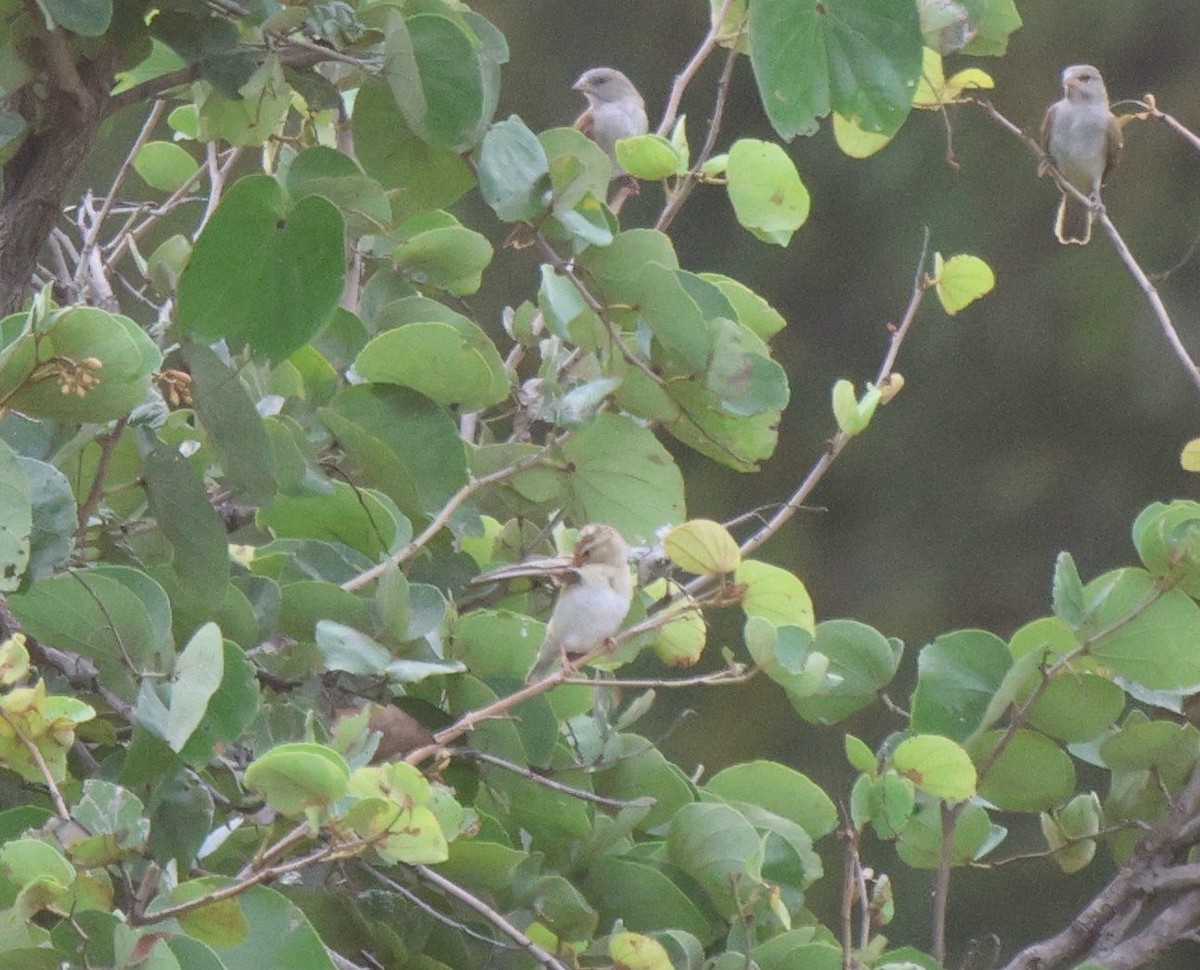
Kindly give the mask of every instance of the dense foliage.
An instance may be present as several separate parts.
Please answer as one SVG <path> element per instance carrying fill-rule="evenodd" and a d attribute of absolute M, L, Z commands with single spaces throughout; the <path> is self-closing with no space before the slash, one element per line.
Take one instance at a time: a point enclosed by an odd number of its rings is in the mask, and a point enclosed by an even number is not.
<path fill-rule="evenodd" d="M 1139 564 L 1083 581 L 1067 553 L 1057 561 L 1051 612 L 1004 640 L 984 630 L 950 631 L 920 649 L 911 699 L 889 696 L 906 647 L 860 621 L 824 618 L 799 577 L 751 555 L 801 504 L 836 458 L 903 389 L 895 357 L 930 293 L 953 315 L 993 288 L 992 272 L 978 257 L 925 252 L 874 380 L 833 380 L 826 449 L 775 514 L 729 526 L 688 518 L 686 481 L 668 446 L 750 474 L 776 455 L 790 385 L 769 344 L 786 322 L 767 299 L 714 267 L 681 267 L 669 230 L 692 191 L 727 192 L 737 223 L 765 245 L 786 246 L 808 217 L 809 195 L 786 149 L 758 138 L 721 145 L 721 113 L 730 73 L 749 63 L 773 128 L 785 142 L 831 118 L 839 145 L 856 157 L 880 150 L 915 109 L 938 110 L 991 82 L 978 68 L 945 76 L 943 55 L 1000 55 L 1020 21 L 1010 0 L 717 1 L 695 59 L 724 58 L 704 145 L 695 150 L 677 104 L 696 71 L 682 71 L 658 131 L 619 144 L 619 165 L 664 201 L 654 226 L 618 222 L 633 181 L 579 131 L 495 118 L 507 42 L 487 19 L 455 0 L 305 3 L 0 2 L 5 33 L 0 114 L 0 298 L 13 313 L 0 322 L 0 556 L 8 635 L 0 649 L 0 956 L 3 967 L 367 967 L 934 968 L 943 960 L 951 871 L 999 854 L 1009 826 L 1039 823 L 1048 855 L 1067 873 L 1086 868 L 1101 847 L 1124 867 L 1097 907 L 1146 919 L 1095 920 L 1013 958 L 1013 966 L 1138 965 L 1195 923 L 1196 876 L 1121 886 L 1183 860 L 1194 839 L 1200 733 L 1177 714 L 1200 683 L 1200 504 L 1152 505 L 1132 526 Z M 795 768 L 760 760 L 689 778 L 636 729 L 660 689 L 737 683 L 757 675 L 774 681 L 802 720 L 826 726 L 858 777 L 849 791 L 827 791 Z M 543 636 L 553 589 L 478 576 L 502 564 L 568 550 L 582 525 L 608 522 L 637 547 L 638 593 L 619 643 L 532 685 L 522 681 Z M 67 203 L 64 186 L 108 115 L 133 105 L 146 121 L 106 194 Z M 926 899 L 897 899 L 865 843 L 894 842 L 900 865 L 936 872 L 930 939 L 890 942 L 885 930 L 896 906 L 929 907 Z M 499 244 L 528 249 L 540 283 L 499 322 L 473 319 L 463 298 L 478 290 Z M 825 871 L 818 850 L 845 859 L 842 921 L 824 925 L 804 900 Z M 886 701 L 896 729 L 875 749 L 835 725 Z M 708 643 L 705 615 L 740 610 L 742 643 Z M 496 218 L 468 226 L 454 207 L 476 189 Z"/>

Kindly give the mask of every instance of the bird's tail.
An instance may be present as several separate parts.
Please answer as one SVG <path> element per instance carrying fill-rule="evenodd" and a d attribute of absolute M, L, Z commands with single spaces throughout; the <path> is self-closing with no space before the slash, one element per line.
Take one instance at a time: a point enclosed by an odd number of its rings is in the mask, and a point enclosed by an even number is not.
<path fill-rule="evenodd" d="M 1091 208 L 1075 198 L 1063 193 L 1057 213 L 1055 228 L 1055 235 L 1060 243 L 1083 245 L 1089 243 L 1092 227 L 1092 215 Z"/>

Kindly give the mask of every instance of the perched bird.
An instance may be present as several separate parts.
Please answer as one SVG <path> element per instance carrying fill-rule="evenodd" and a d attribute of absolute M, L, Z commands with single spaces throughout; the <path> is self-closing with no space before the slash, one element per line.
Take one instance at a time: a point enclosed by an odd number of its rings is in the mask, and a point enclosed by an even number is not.
<path fill-rule="evenodd" d="M 1076 65 L 1065 68 L 1062 75 L 1064 97 L 1047 108 L 1042 127 L 1042 145 L 1060 175 L 1079 191 L 1093 199 L 1099 199 L 1099 190 L 1107 175 L 1116 165 L 1124 143 L 1120 122 L 1110 109 L 1104 81 L 1096 68 L 1089 65 Z M 1055 223 L 1055 237 L 1063 244 L 1086 244 L 1091 236 L 1092 214 L 1090 207 L 1063 191 Z"/>
<path fill-rule="evenodd" d="M 573 554 L 533 560 L 499 568 L 473 578 L 472 584 L 519 577 L 551 578 L 561 587 L 536 659 L 526 677 L 526 683 L 547 676 L 559 660 L 583 655 L 618 631 L 630 608 L 633 588 L 628 562 L 628 548 L 619 531 L 605 524 L 589 524 L 580 529 Z"/>
<path fill-rule="evenodd" d="M 616 634 L 630 609 L 633 587 L 627 559 L 628 551 L 624 539 L 613 527 L 593 523 L 581 529 L 569 568 L 558 575 L 564 586 L 559 593 L 534 664 L 526 675 L 526 683 L 541 679 L 551 673 L 557 661 L 584 654 Z"/>
<path fill-rule="evenodd" d="M 647 133 L 649 127 L 643 98 L 628 78 L 615 68 L 599 67 L 584 72 L 571 88 L 587 97 L 588 107 L 575 122 L 574 127 L 596 143 L 613 161 L 615 177 L 625 173 L 616 161 L 615 144 L 618 140 Z"/>

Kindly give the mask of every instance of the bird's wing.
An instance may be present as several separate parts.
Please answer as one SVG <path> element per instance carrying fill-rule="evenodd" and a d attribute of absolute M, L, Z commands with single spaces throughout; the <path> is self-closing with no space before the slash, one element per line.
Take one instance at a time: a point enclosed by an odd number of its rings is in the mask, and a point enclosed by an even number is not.
<path fill-rule="evenodd" d="M 1107 156 L 1102 181 L 1108 177 L 1117 165 L 1123 148 L 1123 131 L 1121 122 L 1116 115 L 1110 114 L 1107 135 Z"/>

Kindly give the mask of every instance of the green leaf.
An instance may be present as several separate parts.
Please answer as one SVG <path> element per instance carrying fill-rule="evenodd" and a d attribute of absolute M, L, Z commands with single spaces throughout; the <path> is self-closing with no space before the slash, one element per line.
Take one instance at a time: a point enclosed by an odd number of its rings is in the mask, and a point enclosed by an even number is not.
<path fill-rule="evenodd" d="M 936 798 L 959 803 L 973 796 L 976 789 L 976 771 L 966 751 L 951 739 L 935 735 L 915 735 L 901 742 L 893 752 L 892 761 L 897 771 L 909 779 L 919 790 Z"/>
<path fill-rule="evenodd" d="M 34 418 L 47 418 L 76 423 L 98 423 L 121 417 L 148 397 L 151 373 L 161 364 L 161 355 L 148 335 L 132 319 L 91 307 L 78 306 L 56 311 L 38 325 L 36 335 L 26 328 L 0 352 L 0 397 L 9 408 Z"/>
<path fill-rule="evenodd" d="M 222 595 L 229 579 L 230 569 L 225 529 L 210 502 L 202 481 L 177 448 L 158 443 L 143 459 L 144 484 L 151 511 L 174 553 L 174 570 L 187 586 L 188 594 L 197 599 L 217 599 Z"/>
<path fill-rule="evenodd" d="M 1070 743 L 1085 742 L 1097 737 L 1114 724 L 1125 709 L 1126 695 L 1122 688 L 1104 676 L 1064 668 L 1050 681 L 1029 710 L 1029 725 L 1046 735 Z"/>
<path fill-rule="evenodd" d="M 750 4 L 749 33 L 751 61 L 763 105 L 774 129 L 784 140 L 815 132 L 818 119 L 835 110 L 865 130 L 894 135 L 906 118 L 922 65 L 922 41 L 915 4 L 881 0 L 828 0 L 818 5 L 795 0 L 759 0 Z"/>
<path fill-rule="evenodd" d="M 727 189 L 738 222 L 763 242 L 786 246 L 794 232 L 807 220 L 811 199 L 793 163 L 781 147 L 776 144 L 753 139 L 740 139 L 731 147 L 727 168 Z"/>
<path fill-rule="evenodd" d="M 936 869 L 939 865 L 942 843 L 942 806 L 937 803 L 928 803 L 919 807 L 897 839 L 897 853 L 904 863 L 915 868 Z M 955 824 L 951 847 L 951 865 L 963 866 L 977 859 L 1006 833 L 1003 829 L 993 826 L 983 806 L 971 803 L 965 806 L 959 814 Z"/>
<path fill-rule="evenodd" d="M 1188 500 L 1175 500 L 1168 504 L 1152 503 L 1137 516 L 1132 527 L 1132 538 L 1140 558 L 1151 573 L 1194 597 L 1200 594 L 1200 555 L 1197 555 L 1195 538 L 1200 532 L 1200 503 Z"/>
<path fill-rule="evenodd" d="M 130 573 L 166 604 L 165 592 L 149 578 L 124 567 L 102 566 L 38 580 L 27 591 L 10 595 L 8 604 L 26 632 L 42 641 L 84 655 L 96 664 L 102 685 L 130 702 L 138 691 L 132 676 L 144 672 L 163 674 L 171 669 L 174 653 L 169 621 L 165 630 L 153 620 L 153 612 L 135 589 L 121 580 Z"/>
<path fill-rule="evenodd" d="M 193 399 L 196 416 L 206 431 L 222 463 L 223 480 L 232 491 L 234 497 L 249 504 L 260 505 L 269 501 L 277 490 L 271 452 L 264 423 L 236 372 L 227 367 L 213 351 L 201 345 L 186 342 L 181 350 L 193 379 Z"/>
<path fill-rule="evenodd" d="M 587 425 L 575 432 L 560 449 L 567 468 L 566 479 L 568 494 L 566 509 L 569 518 L 577 523 L 606 522 L 614 526 L 630 541 L 649 541 L 661 526 L 678 523 L 685 517 L 682 475 L 670 455 L 650 430 L 621 415 L 600 413 Z"/>
<path fill-rule="evenodd" d="M 979 783 L 979 794 L 1002 810 L 1028 812 L 1048 809 L 1065 801 L 1075 789 L 1076 782 L 1074 765 L 1070 758 L 1057 744 L 1037 732 L 1021 729 L 1012 736 L 1002 753 L 988 766 Z M 994 731 L 981 737 L 972 747 L 972 755 L 978 763 L 990 757 L 1006 732 Z"/>
<path fill-rule="evenodd" d="M 667 851 L 669 859 L 703 886 L 709 897 L 723 914 L 731 913 L 734 909 L 738 886 L 748 881 L 755 884 L 759 881 L 761 860 L 761 838 L 744 815 L 729 806 L 711 803 L 693 803 L 684 806 L 675 814 L 667 835 Z"/>
<path fill-rule="evenodd" d="M 442 507 L 467 481 L 467 461 L 455 421 L 442 409 L 424 397 L 403 387 L 373 384 L 346 388 L 318 413 L 346 451 L 348 470 L 366 483 L 385 492 L 411 520 L 420 521 Z"/>
<path fill-rule="evenodd" d="M 286 187 L 293 202 L 310 195 L 317 195 L 332 203 L 342 214 L 352 235 L 361 235 L 380 231 L 390 226 L 393 218 L 391 204 L 381 185 L 363 172 L 352 158 L 334 149 L 319 145 L 304 150 L 293 159 L 286 172 Z"/>
<path fill-rule="evenodd" d="M 788 690 L 789 700 L 800 715 L 807 720 L 819 723 L 832 723 L 846 717 L 876 700 L 879 691 L 891 681 L 899 664 L 900 648 L 871 627 L 852 620 L 832 620 L 817 624 L 815 638 L 810 641 L 812 653 L 827 659 L 828 667 L 819 689 L 801 694 Z"/>
<path fill-rule="evenodd" d="M 356 488 L 348 483 L 337 481 L 330 494 L 280 495 L 269 505 L 259 510 L 255 518 L 259 525 L 270 529 L 277 537 L 310 538 L 340 542 L 375 560 L 412 537 L 411 523 L 386 496 L 368 489 Z"/>
<path fill-rule="evenodd" d="M 710 321 L 711 355 L 705 378 L 706 387 L 719 397 L 722 409 L 735 415 L 746 416 L 780 412 L 787 405 L 790 393 L 787 376 L 782 366 L 770 358 L 766 347 L 752 331 L 729 319 L 718 318 Z"/>
<path fill-rule="evenodd" d="M 659 181 L 675 175 L 681 174 L 687 170 L 687 158 L 681 158 L 675 146 L 665 138 L 657 134 L 652 133 L 618 140 L 615 145 L 617 161 L 633 177 L 644 180 Z"/>
<path fill-rule="evenodd" d="M 383 72 L 398 106 L 412 130 L 433 145 L 460 151 L 470 147 L 479 139 L 490 119 L 494 103 L 489 87 L 495 83 L 485 62 L 477 39 L 463 23 L 449 17 L 431 13 L 409 16 L 401 26 L 396 15 L 389 13 Z"/>
<path fill-rule="evenodd" d="M 630 930 L 648 932 L 664 927 L 671 927 L 690 934 L 706 943 L 715 936 L 715 926 L 692 896 L 660 869 L 636 859 L 602 856 L 588 869 L 586 881 L 583 885 L 589 900 L 596 906 L 601 925 L 613 925 L 618 919 Z"/>
<path fill-rule="evenodd" d="M 947 314 L 954 315 L 995 288 L 995 276 L 989 265 L 978 257 L 961 254 L 944 261 L 940 253 L 935 253 L 934 274 L 937 294 Z"/>
<path fill-rule="evenodd" d="M 974 37 L 959 53 L 978 56 L 997 56 L 1006 53 L 1009 35 L 1022 26 L 1022 20 L 1016 8 L 1014 0 L 961 0 L 972 13 L 971 21 L 977 32 Z"/>
<path fill-rule="evenodd" d="M 506 120 L 493 124 L 483 138 L 479 152 L 478 173 L 480 194 L 501 220 L 509 222 L 534 219 L 545 211 L 551 200 L 549 163 L 546 152 L 538 138 L 515 114 Z"/>
<path fill-rule="evenodd" d="M 112 18 L 113 8 L 112 0 L 38 0 L 38 5 L 53 19 L 56 24 L 71 32 L 88 37 L 99 37 L 107 31 Z"/>
<path fill-rule="evenodd" d="M 445 290 L 457 296 L 467 295 L 476 292 L 481 285 L 483 269 L 492 261 L 493 249 L 487 239 L 479 233 L 456 224 L 441 226 L 417 232 L 400 245 L 393 254 L 394 264 L 415 283 L 424 284 Z"/>
<path fill-rule="evenodd" d="M 1053 591 L 1052 600 L 1055 615 L 1070 627 L 1076 629 L 1083 623 L 1086 614 L 1083 585 L 1073 558 L 1069 552 L 1059 552 L 1056 561 L 1052 587 Z"/>
<path fill-rule="evenodd" d="M 388 330 L 369 342 L 354 362 L 354 369 L 364 380 L 407 386 L 442 405 L 455 405 L 464 411 L 477 411 L 504 400 L 510 391 L 503 363 L 495 346 L 483 331 L 468 321 L 455 324 L 436 322 L 414 322 Z"/>
<path fill-rule="evenodd" d="M 199 165 L 186 150 L 173 142 L 151 141 L 143 145 L 134 158 L 133 165 L 139 176 L 152 188 L 167 192 L 174 192 L 182 188 L 199 169 Z"/>
<path fill-rule="evenodd" d="M 993 634 L 979 630 L 966 630 L 942 635 L 921 650 L 918 659 L 918 679 L 912 702 L 911 727 L 916 732 L 942 735 L 957 741 L 966 740 L 984 725 L 991 701 L 1013 663 L 1006 644 Z"/>
<path fill-rule="evenodd" d="M 1040 817 L 1042 831 L 1053 854 L 1054 860 L 1063 872 L 1068 874 L 1079 871 L 1086 867 L 1094 857 L 1097 846 L 1096 840 L 1084 837 L 1097 834 L 1100 830 L 1102 817 L 1099 799 L 1093 791 L 1078 795 L 1060 809 L 1050 814 L 1042 813 Z"/>
<path fill-rule="evenodd" d="M 1154 690 L 1194 689 L 1200 682 L 1200 653 L 1194 648 L 1200 633 L 1200 609 L 1192 599 L 1177 589 L 1159 593 L 1151 576 L 1138 569 L 1124 569 L 1100 576 L 1084 587 L 1089 601 L 1099 600 L 1079 634 L 1082 638 L 1092 631 L 1108 631 L 1091 646 L 1090 655 L 1108 666 L 1111 670 L 1135 683 Z"/>
<path fill-rule="evenodd" d="M 763 340 L 767 340 L 786 326 L 787 320 L 763 298 L 741 282 L 717 273 L 700 273 L 700 278 L 715 285 L 734 307 L 739 322 Z"/>
<path fill-rule="evenodd" d="M 280 361 L 310 340 L 333 312 L 342 293 L 344 279 L 343 220 L 335 207 L 315 194 L 289 206 L 279 183 L 264 174 L 242 177 L 227 192 L 198 239 L 179 286 L 179 324 L 184 333 L 209 341 L 221 338 L 244 340 L 274 361 Z"/>
<path fill-rule="evenodd" d="M 684 571 L 697 575 L 718 575 L 735 572 L 741 564 L 740 552 L 736 541 L 725 527 L 714 521 L 705 519 L 694 519 L 674 528 L 663 537 L 662 543 L 664 551 L 674 564 Z"/>
<path fill-rule="evenodd" d="M 708 792 L 718 795 L 729 802 L 754 804 L 794 822 L 802 827 L 814 841 L 836 829 L 838 819 L 836 807 L 819 785 L 804 775 L 778 763 L 759 760 L 729 767 L 717 773 L 704 787 Z"/>
<path fill-rule="evenodd" d="M 778 626 L 789 625 L 800 627 L 815 635 L 816 629 L 812 600 L 802 581 L 792 573 L 781 567 L 755 560 L 744 560 L 736 571 L 734 580 L 746 587 L 741 606 L 747 617 L 761 617 Z"/>
<path fill-rule="evenodd" d="M 326 806 L 340 798 L 349 790 L 349 769 L 339 754 L 324 745 L 299 742 L 275 746 L 257 758 L 245 770 L 245 785 L 263 796 L 269 805 L 284 815 L 296 816 L 308 808 Z"/>
<path fill-rule="evenodd" d="M 214 623 L 207 623 L 198 630 L 177 658 L 165 702 L 157 692 L 155 682 L 149 679 L 143 681 L 135 713 L 139 722 L 155 731 L 175 753 L 181 752 L 205 716 L 209 703 L 222 681 L 224 652 L 220 630 Z"/>
<path fill-rule="evenodd" d="M 880 390 L 870 383 L 861 400 L 856 398 L 853 385 L 850 381 L 843 379 L 835 383 L 832 393 L 832 406 L 834 415 L 840 429 L 849 436 L 857 435 L 866 429 L 882 397 Z"/>
<path fill-rule="evenodd" d="M 445 208 L 451 205 L 475 184 L 470 168 L 457 152 L 429 144 L 413 133 L 386 87 L 381 83 L 369 81 L 360 88 L 355 100 L 352 122 L 355 152 L 365 171 L 385 187 L 401 189 L 402 211 Z"/>
<path fill-rule="evenodd" d="M 6 442 L 0 441 L 0 590 L 12 591 L 18 588 L 30 563 L 31 551 L 31 536 L 34 524 L 29 481 L 18 457 Z"/>
<path fill-rule="evenodd" d="M 297 970 L 334 970 L 334 966 L 319 936 L 302 911 L 283 894 L 273 889 L 258 884 L 238 894 L 234 900 L 238 926 L 244 927 L 244 935 L 238 934 L 238 943 L 220 949 L 221 970 L 260 970 L 272 966 L 288 967 Z M 163 896 L 161 904 L 157 901 L 150 909 L 221 890 L 234 884 L 237 880 L 227 877 L 209 876 L 182 884 L 176 891 L 181 898 Z M 220 911 L 222 903 L 196 910 L 187 924 L 188 935 L 196 937 L 210 910 Z M 219 926 L 220 918 L 215 912 L 211 920 Z M 192 964 L 184 962 L 180 965 L 191 968 Z"/>

